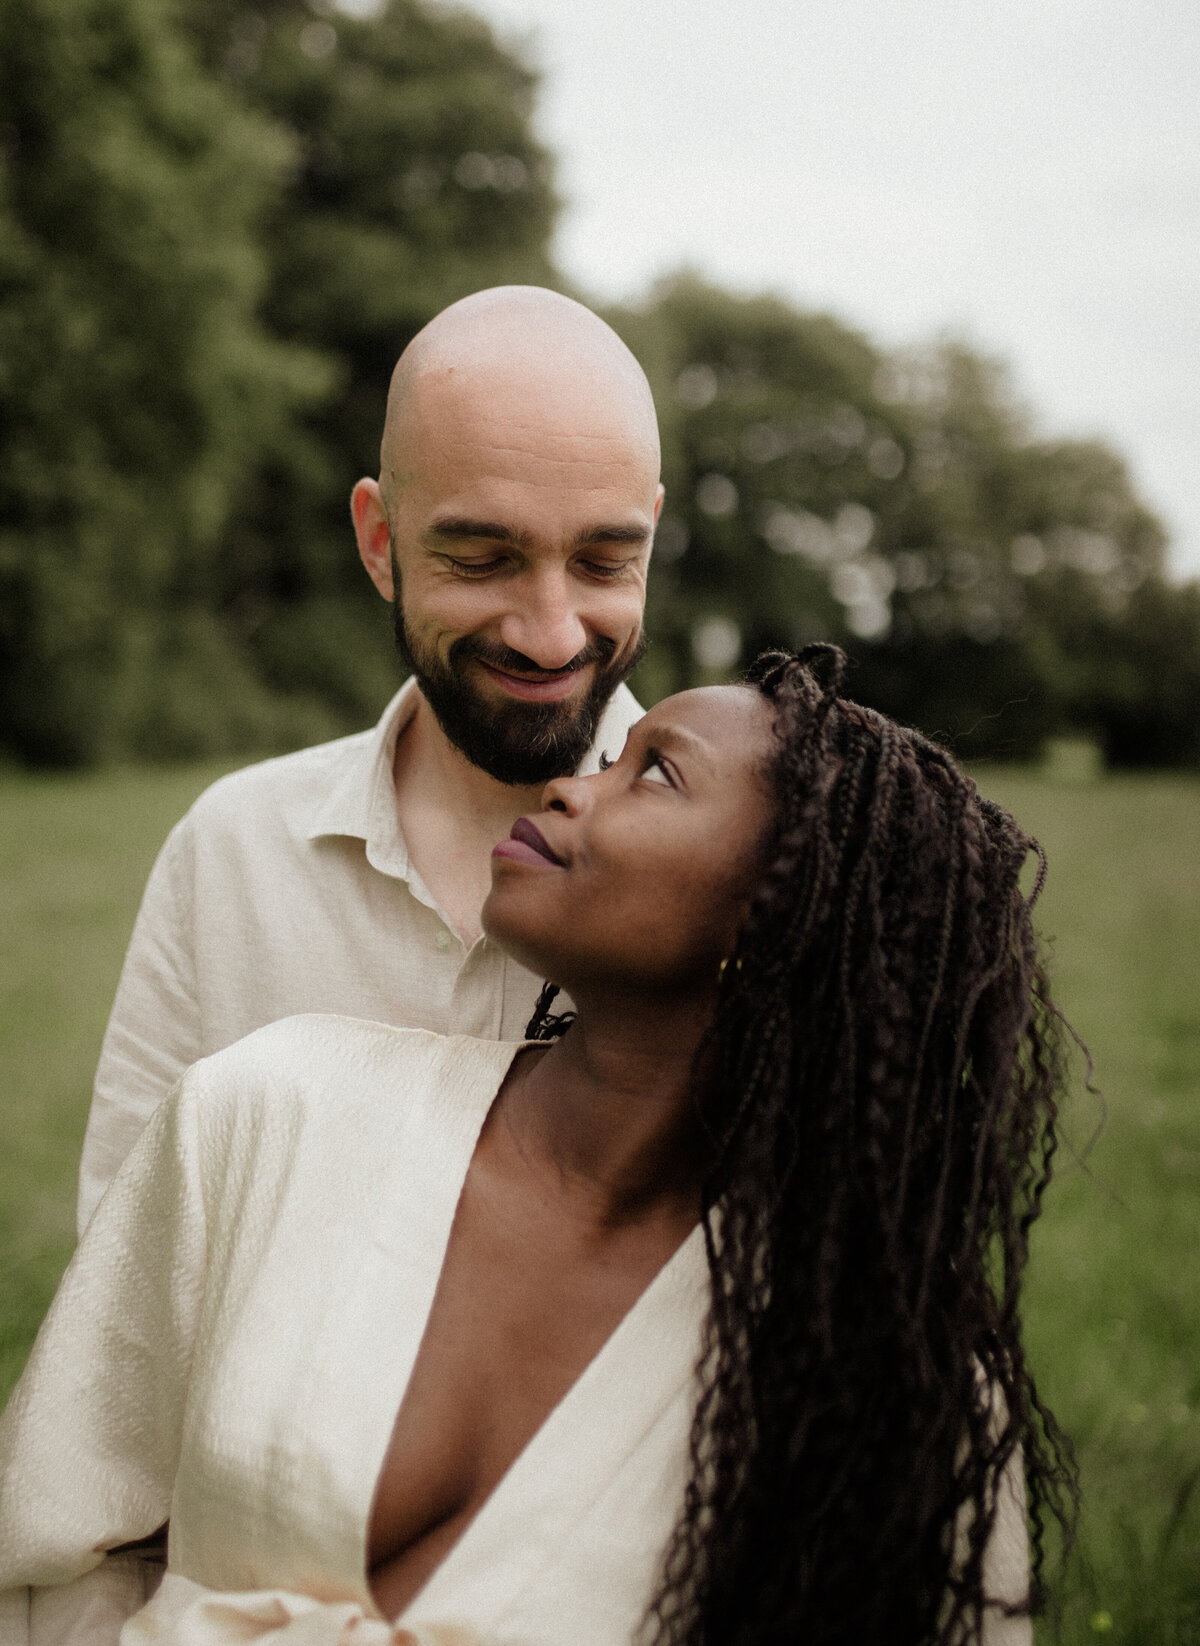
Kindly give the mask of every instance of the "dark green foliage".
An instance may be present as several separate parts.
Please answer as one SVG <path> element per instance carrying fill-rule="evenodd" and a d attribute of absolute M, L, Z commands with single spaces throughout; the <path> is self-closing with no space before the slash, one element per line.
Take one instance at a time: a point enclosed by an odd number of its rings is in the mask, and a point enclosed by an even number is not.
<path fill-rule="evenodd" d="M 1127 768 L 1182 767 L 1200 771 L 1200 582 L 1175 588 L 1154 577 L 1135 589 L 1127 604 L 1116 612 L 1099 612 L 1075 634 L 1076 665 L 1081 679 L 1078 697 L 1079 718 L 1097 738 L 1110 766 Z"/>
<path fill-rule="evenodd" d="M 125 755 L 157 758 L 287 746 L 367 723 L 397 679 L 384 613 L 354 554 L 345 502 L 356 477 L 375 472 L 388 375 L 404 343 L 445 303 L 503 280 L 559 284 L 547 252 L 556 209 L 551 160 L 531 132 L 535 75 L 477 19 L 415 0 L 393 0 L 376 19 L 355 19 L 308 0 L 0 0 L 0 750 L 28 763 L 77 764 Z M 1162 582 L 1162 529 L 1137 498 L 1121 459 L 1098 443 L 1034 441 L 997 365 L 952 342 L 894 357 L 831 317 L 802 313 L 779 299 L 735 297 L 685 275 L 662 283 L 641 309 L 611 316 L 648 369 L 661 413 L 668 498 L 651 580 L 648 621 L 654 644 L 635 684 L 647 701 L 694 680 L 720 678 L 761 648 L 832 637 L 853 653 L 852 691 L 950 742 L 961 755 L 1027 757 L 1055 730 L 1090 731 L 1114 763 L 1198 763 L 1198 594 Z"/>
<path fill-rule="evenodd" d="M 403 344 L 445 301 L 491 282 L 550 279 L 545 250 L 555 210 L 548 158 L 529 134 L 533 76 L 474 19 L 399 0 L 373 22 L 323 16 L 293 3 L 254 8 L 196 2 L 181 14 L 162 0 L 0 0 L 0 746 L 26 763 L 77 764 L 122 754 L 160 757 L 285 746 L 356 726 L 375 713 L 396 679 L 383 611 L 355 558 L 345 502 L 354 478 L 375 471 L 388 374 Z"/>
<path fill-rule="evenodd" d="M 4 0 L 0 8 L 0 565 L 0 733 L 8 750 L 31 762 L 75 763 L 123 749 L 144 750 L 177 742 L 165 715 L 147 743 L 141 734 L 161 659 L 178 664 L 193 640 L 190 625 L 176 622 L 205 592 L 231 498 L 258 453 L 274 441 L 291 408 L 323 386 L 319 361 L 269 338 L 254 316 L 264 274 L 253 236 L 265 194 L 287 154 L 286 144 L 200 71 L 180 45 L 159 0 Z M 237 745 L 236 728 L 213 714 L 207 741 Z M 222 671 L 228 646 L 212 635 L 203 642 Z M 238 712 L 262 738 L 250 693 Z"/>
<path fill-rule="evenodd" d="M 1037 753 L 1054 725 L 1053 698 L 1028 648 L 1011 636 L 982 641 L 968 633 L 952 631 L 917 636 L 910 633 L 870 646 L 858 643 L 851 690 L 866 703 L 883 705 L 903 723 L 922 727 L 930 736 L 961 748 L 986 749 L 992 759 L 1023 759 Z"/>
<path fill-rule="evenodd" d="M 812 540 L 816 553 L 780 552 L 770 544 L 801 544 L 806 526 L 832 516 L 850 497 L 874 498 L 881 487 L 864 468 L 866 430 L 871 417 L 873 438 L 892 440 L 892 423 L 872 391 L 880 357 L 865 340 L 826 316 L 804 316 L 774 298 L 738 299 L 685 276 L 661 286 L 643 312 L 608 315 L 646 365 L 659 407 L 667 498 L 658 537 L 649 601 L 649 626 L 656 646 L 645 677 L 663 692 L 708 676 L 693 654 L 692 638 L 705 618 L 722 615 L 737 623 L 746 657 L 769 645 L 795 646 L 842 630 L 820 556 L 826 542 Z"/>
<path fill-rule="evenodd" d="M 648 607 L 655 642 L 637 684 L 650 696 L 719 675 L 763 647 L 831 637 L 852 651 L 851 692 L 975 757 L 1029 758 L 1057 728 L 1100 728 L 1110 756 L 1121 760 L 1099 679 L 1109 634 L 1136 620 L 1132 592 L 1150 583 L 1175 615 L 1182 659 L 1185 598 L 1160 583 L 1163 531 L 1135 495 L 1121 459 L 1098 443 L 1035 442 L 998 366 L 956 343 L 889 357 L 828 316 L 802 314 L 777 299 L 735 297 L 686 276 L 662 284 L 642 311 L 611 316 L 648 365 L 662 414 L 667 501 Z M 1151 716 L 1165 712 L 1164 691 L 1200 714 L 1194 677 L 1200 660 L 1193 642 L 1190 665 L 1176 667 L 1170 689 L 1138 688 Z M 1182 747 L 1173 734 L 1156 742 L 1156 762 Z"/>
<path fill-rule="evenodd" d="M 550 155 L 535 142 L 529 124 L 536 79 L 476 18 L 407 0 L 393 0 L 375 19 L 356 20 L 320 3 L 273 0 L 261 5 L 189 0 L 183 14 L 211 71 L 290 136 L 295 165 L 276 196 L 264 239 L 270 274 L 263 313 L 277 336 L 321 350 L 336 366 L 338 388 L 305 420 L 304 437 L 257 469 L 231 521 L 215 602 L 244 638 L 257 667 L 279 690 L 314 692 L 349 726 L 375 714 L 395 675 L 379 601 L 360 568 L 350 537 L 347 499 L 356 478 L 375 473 L 389 374 L 405 343 L 445 304 L 480 287 L 507 282 L 554 283 L 547 248 L 556 210 Z"/>

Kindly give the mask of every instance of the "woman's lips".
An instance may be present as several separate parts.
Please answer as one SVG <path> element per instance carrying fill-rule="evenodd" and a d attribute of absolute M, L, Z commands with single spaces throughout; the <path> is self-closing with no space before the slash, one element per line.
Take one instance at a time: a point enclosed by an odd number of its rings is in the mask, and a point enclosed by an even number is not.
<path fill-rule="evenodd" d="M 493 848 L 492 855 L 505 857 L 520 862 L 529 863 L 539 867 L 564 866 L 561 859 L 554 853 L 539 830 L 527 818 L 521 817 L 514 824 L 508 838 L 500 842 Z"/>

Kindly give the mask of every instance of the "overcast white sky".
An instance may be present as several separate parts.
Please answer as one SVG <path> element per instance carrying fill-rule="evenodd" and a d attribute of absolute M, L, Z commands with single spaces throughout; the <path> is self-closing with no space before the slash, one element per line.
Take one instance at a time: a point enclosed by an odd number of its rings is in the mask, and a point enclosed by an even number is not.
<path fill-rule="evenodd" d="M 560 266 L 597 298 L 636 298 L 655 276 L 685 263 L 735 289 L 780 291 L 802 305 L 827 308 L 884 344 L 920 341 L 947 327 L 1010 362 L 1018 389 L 1046 434 L 1103 434 L 1129 458 L 1138 486 L 1171 530 L 1174 570 L 1200 576 L 1200 0 L 690 0 L 466 0 L 544 69 L 538 128 L 560 159 L 560 186 L 568 201 L 557 244 Z"/>

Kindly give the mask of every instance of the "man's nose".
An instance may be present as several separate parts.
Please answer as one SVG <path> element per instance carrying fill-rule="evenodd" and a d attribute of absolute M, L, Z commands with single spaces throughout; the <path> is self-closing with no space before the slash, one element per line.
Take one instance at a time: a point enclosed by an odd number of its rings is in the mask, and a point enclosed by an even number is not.
<path fill-rule="evenodd" d="M 512 607 L 501 620 L 499 634 L 504 644 L 529 658 L 541 669 L 549 671 L 564 668 L 588 643 L 589 634 L 578 612 L 576 594 L 566 576 L 557 571 L 522 579 L 515 589 Z"/>

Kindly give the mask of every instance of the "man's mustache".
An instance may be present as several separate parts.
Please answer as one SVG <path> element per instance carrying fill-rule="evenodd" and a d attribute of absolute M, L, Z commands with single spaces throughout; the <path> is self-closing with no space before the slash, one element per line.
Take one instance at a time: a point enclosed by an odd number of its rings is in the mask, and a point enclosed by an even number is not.
<path fill-rule="evenodd" d="M 610 662 L 616 651 L 616 642 L 607 637 L 596 636 L 568 662 L 556 669 L 548 670 L 518 651 L 476 635 L 466 635 L 453 642 L 449 650 L 448 659 L 451 665 L 458 665 L 473 658 L 512 674 L 540 677 L 555 676 L 576 671 L 596 662 L 602 668 Z"/>

